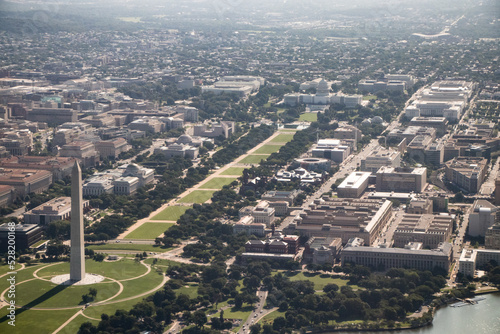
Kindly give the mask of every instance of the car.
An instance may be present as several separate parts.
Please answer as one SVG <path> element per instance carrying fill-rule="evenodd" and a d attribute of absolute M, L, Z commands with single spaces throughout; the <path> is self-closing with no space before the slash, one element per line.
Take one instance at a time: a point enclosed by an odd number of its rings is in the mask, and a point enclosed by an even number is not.
<path fill-rule="evenodd" d="M 121 241 L 119 240 L 114 241 L 117 243 L 118 243 Z"/>

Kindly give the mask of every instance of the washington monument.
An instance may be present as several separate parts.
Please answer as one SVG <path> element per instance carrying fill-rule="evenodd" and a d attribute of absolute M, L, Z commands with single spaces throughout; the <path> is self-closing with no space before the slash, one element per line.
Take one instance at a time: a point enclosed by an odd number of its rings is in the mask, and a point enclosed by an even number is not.
<path fill-rule="evenodd" d="M 77 161 L 75 163 L 72 170 L 71 185 L 71 223 L 70 227 L 71 233 L 70 273 L 70 281 L 75 282 L 80 281 L 85 278 L 85 265 L 84 242 L 83 210 L 81 169 Z"/>

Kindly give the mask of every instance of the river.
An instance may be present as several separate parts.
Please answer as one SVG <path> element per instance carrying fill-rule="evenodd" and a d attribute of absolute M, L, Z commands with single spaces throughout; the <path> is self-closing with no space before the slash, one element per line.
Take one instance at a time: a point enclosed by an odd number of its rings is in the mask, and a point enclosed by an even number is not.
<path fill-rule="evenodd" d="M 480 301 L 475 305 L 470 305 L 459 307 L 449 307 L 451 306 L 441 307 L 436 313 L 432 325 L 424 327 L 418 329 L 395 331 L 363 332 L 358 332 L 365 334 L 458 334 L 500 334 L 500 293 L 482 295 L 486 299 Z M 335 332 L 335 334 L 353 334 L 353 332 Z"/>

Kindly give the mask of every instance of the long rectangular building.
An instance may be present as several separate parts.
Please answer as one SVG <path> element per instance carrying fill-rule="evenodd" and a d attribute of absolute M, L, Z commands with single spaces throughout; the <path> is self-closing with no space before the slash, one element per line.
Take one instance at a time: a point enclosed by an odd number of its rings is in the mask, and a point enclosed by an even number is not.
<path fill-rule="evenodd" d="M 398 248 L 388 248 L 366 247 L 361 246 L 357 247 L 347 247 L 342 251 L 341 258 L 342 265 L 349 263 L 354 263 L 358 265 L 377 267 L 383 266 L 387 269 L 392 268 L 409 268 L 421 270 L 431 270 L 437 267 L 441 268 L 447 271 L 451 263 L 453 254 L 452 249 L 452 245 L 448 243 L 442 243 L 437 249 L 429 250 Z"/>

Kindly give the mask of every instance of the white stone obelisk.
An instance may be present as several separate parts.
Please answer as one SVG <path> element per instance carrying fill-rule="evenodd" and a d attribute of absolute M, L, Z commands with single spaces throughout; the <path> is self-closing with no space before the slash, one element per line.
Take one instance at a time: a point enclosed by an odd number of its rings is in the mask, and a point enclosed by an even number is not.
<path fill-rule="evenodd" d="M 84 242 L 83 204 L 82 193 L 82 176 L 81 169 L 77 161 L 75 163 L 72 170 L 71 185 L 71 223 L 70 227 L 71 239 L 70 268 L 70 280 L 73 282 L 79 281 L 85 278 L 85 265 Z"/>

